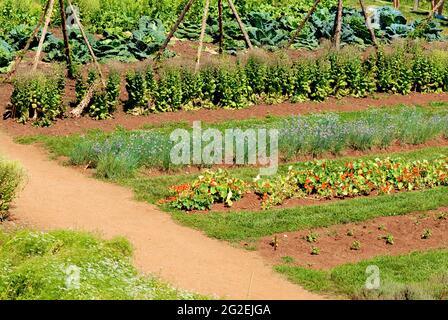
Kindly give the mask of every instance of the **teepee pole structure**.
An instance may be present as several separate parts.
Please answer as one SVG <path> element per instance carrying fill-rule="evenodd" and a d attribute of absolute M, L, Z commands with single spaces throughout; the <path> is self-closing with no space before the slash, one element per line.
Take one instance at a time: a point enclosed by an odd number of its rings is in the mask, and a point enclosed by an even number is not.
<path fill-rule="evenodd" d="M 196 72 L 199 70 L 201 57 L 202 55 L 204 36 L 205 38 L 206 27 L 208 15 L 209 10 L 210 0 L 205 0 L 205 3 L 203 16 L 202 21 L 201 30 L 198 49 L 196 62 L 195 71 Z"/>
<path fill-rule="evenodd" d="M 368 30 L 371 37 L 372 42 L 375 48 L 378 48 L 378 45 L 374 30 L 370 24 L 368 17 L 367 12 L 365 8 L 364 2 L 363 0 L 359 0 L 360 7 L 365 20 L 366 26 Z"/>
<path fill-rule="evenodd" d="M 24 47 L 17 55 L 14 61 L 11 69 L 5 76 L 2 82 L 4 81 L 8 81 L 15 72 L 17 68 L 17 65 L 19 65 L 23 58 L 25 54 L 29 49 L 31 45 L 32 42 L 37 35 L 42 24 L 44 20 L 48 10 L 50 2 L 47 2 L 45 7 L 37 24 L 31 35 L 28 39 Z"/>
<path fill-rule="evenodd" d="M 218 0 L 218 19 L 219 37 L 219 53 L 222 54 L 223 52 L 224 35 L 223 24 L 223 0 Z"/>
<path fill-rule="evenodd" d="M 95 54 L 86 34 L 79 18 L 71 2 L 71 0 L 67 0 L 70 8 L 71 8 L 75 21 L 79 28 L 84 41 L 87 46 L 92 59 L 100 77 L 101 82 L 104 88 L 106 84 L 102 71 Z"/>
<path fill-rule="evenodd" d="M 187 13 L 190 9 L 194 1 L 195 0 L 189 0 L 188 2 L 182 11 L 180 15 L 174 25 L 171 29 L 168 35 L 157 54 L 154 60 L 160 60 L 161 57 L 175 33 L 180 25 L 184 19 Z"/>
<path fill-rule="evenodd" d="M 294 33 L 291 37 L 287 45 L 287 48 L 290 48 L 294 42 L 297 37 L 298 37 L 305 26 L 307 22 L 317 8 L 317 7 L 321 0 L 315 0 L 314 4 L 313 5 L 305 17 L 299 25 L 295 32 Z"/>
<path fill-rule="evenodd" d="M 167 47 L 169 43 L 190 9 L 194 1 L 195 0 L 189 0 L 179 16 L 177 20 L 171 29 L 167 37 L 162 45 L 159 50 L 154 59 L 156 61 L 160 61 L 163 53 Z M 242 21 L 232 0 L 227 0 L 229 6 L 237 22 L 242 33 L 247 46 L 249 49 L 253 49 L 253 46 L 248 34 Z M 218 0 L 218 10 L 219 32 L 219 41 L 220 53 L 222 53 L 223 49 L 224 34 L 223 27 L 223 0 Z M 205 35 L 205 30 L 208 12 L 209 10 L 209 1 L 204 4 L 208 8 L 204 9 L 204 14 L 202 22 L 201 34 L 200 39 L 200 43 L 198 53 L 199 61 L 200 59 L 200 53 L 199 53 L 202 49 L 203 38 Z M 158 69 L 157 65 L 154 69 Z"/>
<path fill-rule="evenodd" d="M 249 49 L 253 49 L 253 46 L 249 37 L 242 21 L 236 9 L 232 0 L 228 0 L 228 3 L 230 7 L 232 12 L 236 19 L 241 31 L 243 34 L 246 44 Z"/>
<path fill-rule="evenodd" d="M 343 0 L 338 0 L 337 14 L 336 15 L 335 21 L 334 40 L 334 45 L 336 50 L 340 49 L 341 38 L 342 22 L 343 4 Z"/>
<path fill-rule="evenodd" d="M 62 29 L 64 43 L 65 53 L 68 71 L 68 74 L 69 78 L 73 78 L 73 67 L 71 53 L 69 43 L 69 39 L 67 29 L 67 21 L 65 11 L 65 5 L 64 0 L 59 0 Z"/>
<path fill-rule="evenodd" d="M 48 28 L 51 18 L 54 4 L 54 0 L 49 0 L 48 10 L 47 10 L 45 18 L 44 26 L 42 29 L 41 35 L 36 54 L 35 55 L 32 68 L 32 72 L 36 70 L 39 62 L 43 47 Z"/>

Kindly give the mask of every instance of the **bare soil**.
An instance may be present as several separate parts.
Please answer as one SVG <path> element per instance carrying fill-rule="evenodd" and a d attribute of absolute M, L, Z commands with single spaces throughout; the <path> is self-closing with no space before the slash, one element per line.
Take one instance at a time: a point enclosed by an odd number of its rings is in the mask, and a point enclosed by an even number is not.
<path fill-rule="evenodd" d="M 431 249 L 448 248 L 448 208 L 444 207 L 437 210 L 400 216 L 382 217 L 358 223 L 353 223 L 322 228 L 277 234 L 278 247 L 274 251 L 273 240 L 275 235 L 262 238 L 258 244 L 258 250 L 265 259 L 273 264 L 285 263 L 281 257 L 291 257 L 295 260 L 290 264 L 315 269 L 329 269 L 347 263 L 352 263 L 382 255 L 396 255 Z M 313 243 L 308 242 L 305 237 L 312 232 L 318 235 L 317 241 Z M 393 235 L 393 244 L 387 244 L 383 236 Z M 430 230 L 431 234 L 428 239 L 422 239 L 422 235 L 426 230 Z M 312 246 L 320 249 L 319 255 L 311 255 Z M 352 248 L 354 241 L 359 241 L 360 245 L 359 251 Z"/>
<path fill-rule="evenodd" d="M 195 121 L 201 121 L 207 123 L 214 123 L 232 120 L 241 120 L 253 118 L 263 118 L 269 116 L 289 116 L 321 112 L 344 112 L 364 110 L 371 108 L 394 106 L 401 104 L 408 105 L 427 105 L 432 102 L 448 102 L 448 94 L 426 94 L 412 93 L 408 95 L 395 95 L 379 94 L 374 97 L 362 98 L 347 97 L 342 99 L 331 98 L 321 103 L 316 102 L 292 103 L 287 102 L 274 105 L 258 105 L 242 109 L 234 110 L 225 109 L 182 111 L 152 114 L 145 116 L 135 116 L 127 114 L 121 110 L 117 110 L 112 119 L 98 121 L 86 116 L 77 119 L 67 118 L 56 121 L 51 127 L 45 128 L 34 127 L 31 123 L 25 124 L 19 124 L 13 119 L 1 120 L 1 126 L 9 133 L 14 136 L 43 134 L 50 135 L 67 135 L 77 133 L 84 133 L 92 129 L 101 129 L 108 132 L 115 130 L 118 126 L 128 129 L 140 129 L 146 125 L 159 125 L 170 122 L 184 122 L 191 123 Z M 0 90 L 0 112 L 2 115 L 8 105 L 12 90 L 12 85 L 1 85 Z M 74 85 L 69 82 L 66 93 L 66 100 L 73 101 L 74 94 L 71 90 Z"/>
<path fill-rule="evenodd" d="M 16 145 L 9 136 L 0 131 L 0 156 L 21 162 L 27 174 L 27 181 L 11 211 L 14 225 L 24 225 L 42 230 L 65 229 L 94 232 L 106 238 L 125 236 L 134 246 L 134 258 L 137 268 L 142 272 L 155 274 L 177 287 L 204 294 L 233 299 L 316 299 L 322 298 L 290 283 L 272 270 L 258 253 L 232 247 L 223 242 L 208 238 L 201 232 L 176 224 L 167 213 L 162 212 L 152 205 L 135 201 L 131 190 L 112 184 L 92 179 L 72 168 L 60 166 L 55 162 L 48 160 L 48 155 L 36 146 Z"/>

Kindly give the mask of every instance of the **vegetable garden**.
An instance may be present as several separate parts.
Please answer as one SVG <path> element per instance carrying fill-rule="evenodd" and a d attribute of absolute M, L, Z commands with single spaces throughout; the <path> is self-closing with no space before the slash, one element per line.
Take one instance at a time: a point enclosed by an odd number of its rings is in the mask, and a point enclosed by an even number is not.
<path fill-rule="evenodd" d="M 280 0 L 276 1 L 243 0 L 215 1 L 120 1 L 112 0 L 78 1 L 0 0 L 0 72 L 4 74 L 0 86 L 5 128 L 22 144 L 40 143 L 57 159 L 94 177 L 132 189 L 138 200 L 149 202 L 170 215 L 175 221 L 243 249 L 252 250 L 291 281 L 315 292 L 355 299 L 445 299 L 448 295 L 447 271 L 448 143 L 448 54 L 444 22 L 434 18 L 434 7 L 419 17 L 375 1 L 361 1 L 343 6 L 341 1 Z M 189 153 L 187 163 L 173 162 L 173 151 L 179 143 L 172 135 L 180 129 L 185 137 L 196 133 L 191 118 L 211 135 L 225 137 L 229 130 L 239 130 L 243 148 L 228 143 L 205 135 L 184 145 L 186 151 L 200 153 L 201 162 Z M 272 176 L 259 175 L 265 163 L 248 160 L 261 153 L 261 146 L 250 147 L 251 130 L 276 131 L 266 152 L 277 152 L 278 170 Z M 0 163 L 0 221 L 8 218 L 7 212 L 23 173 L 12 165 Z M 366 266 L 377 265 L 384 274 L 384 286 L 371 290 L 363 287 Z M 125 298 L 132 282 L 140 287 L 134 294 L 145 299 L 148 280 L 137 277 L 127 262 L 121 266 L 132 277 L 123 288 Z M 55 232 L 37 237 L 62 242 L 85 235 Z M 230 154 L 231 163 L 202 163 L 207 154 L 211 158 Z M 163 287 L 160 296 L 201 298 Z M 25 242 L 29 231 L 18 235 L 0 233 L 0 237 Z M 382 100 L 403 97 L 407 103 L 382 105 Z M 113 242 L 105 255 L 130 257 L 115 250 Z M 110 244 L 88 237 L 99 248 Z M 141 119 L 142 127 L 127 125 L 137 118 Z M 312 112 L 300 108 L 306 104 L 315 106 Z M 48 129 L 66 127 L 69 133 Z M 86 123 L 94 123 L 95 130 L 87 130 Z M 262 107 L 268 110 L 264 115 L 256 112 Z M 236 162 L 239 150 L 244 162 Z M 106 290 L 97 296 L 116 294 Z M 99 267 L 98 272 L 108 271 L 108 266 Z M 338 105 L 357 105 L 344 109 Z"/>

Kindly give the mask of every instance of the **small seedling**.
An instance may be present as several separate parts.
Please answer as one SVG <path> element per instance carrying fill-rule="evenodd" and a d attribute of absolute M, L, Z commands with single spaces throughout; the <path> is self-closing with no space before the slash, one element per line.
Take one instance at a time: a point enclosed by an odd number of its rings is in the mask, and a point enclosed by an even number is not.
<path fill-rule="evenodd" d="M 439 214 L 438 213 L 437 219 L 440 220 L 447 220 L 448 218 L 448 212 L 443 212 Z"/>
<path fill-rule="evenodd" d="M 429 239 L 431 237 L 432 233 L 431 229 L 425 229 L 421 236 L 421 239 Z"/>
<path fill-rule="evenodd" d="M 292 257 L 288 256 L 285 256 L 281 257 L 282 262 L 287 264 L 294 263 L 295 259 Z"/>
<path fill-rule="evenodd" d="M 305 240 L 310 243 L 314 243 L 318 241 L 319 235 L 317 233 L 311 232 L 309 234 L 305 236 Z"/>
<path fill-rule="evenodd" d="M 394 243 L 394 239 L 393 235 L 389 234 L 385 236 L 383 236 L 383 238 L 386 242 L 386 244 L 393 245 Z"/>
<path fill-rule="evenodd" d="M 346 235 L 352 237 L 350 236 L 354 236 L 354 233 L 352 229 L 351 229 L 347 230 L 347 231 Z"/>
<path fill-rule="evenodd" d="M 320 249 L 317 247 L 312 247 L 311 251 L 311 255 L 319 255 L 320 253 Z"/>
<path fill-rule="evenodd" d="M 270 244 L 274 249 L 274 251 L 276 251 L 278 247 L 279 244 L 277 236 L 274 236 L 274 237 L 270 243 Z"/>
<path fill-rule="evenodd" d="M 361 248 L 361 242 L 357 240 L 355 240 L 352 244 L 350 248 L 352 250 L 360 250 Z"/>
<path fill-rule="evenodd" d="M 382 224 L 378 226 L 378 230 L 379 230 L 383 231 L 387 229 L 386 228 L 384 224 Z"/>

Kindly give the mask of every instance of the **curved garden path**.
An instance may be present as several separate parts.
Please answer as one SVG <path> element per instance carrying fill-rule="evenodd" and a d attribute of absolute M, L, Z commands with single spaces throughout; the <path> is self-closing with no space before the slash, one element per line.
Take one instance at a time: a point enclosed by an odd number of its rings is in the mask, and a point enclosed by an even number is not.
<path fill-rule="evenodd" d="M 146 203 L 134 201 L 132 191 L 122 187 L 90 178 L 72 168 L 64 167 L 48 159 L 48 155 L 36 146 L 27 146 L 15 144 L 9 136 L 0 131 L 0 154 L 10 159 L 19 161 L 27 172 L 28 180 L 15 203 L 12 212 L 15 218 L 22 223 L 44 230 L 58 229 L 62 228 L 95 232 L 107 238 L 123 236 L 129 239 L 135 248 L 135 263 L 139 271 L 153 273 L 177 287 L 205 294 L 234 299 L 314 299 L 321 298 L 290 283 L 272 270 L 257 253 L 235 248 L 223 242 L 208 238 L 200 232 L 177 224 L 171 219 L 169 215 Z"/>

